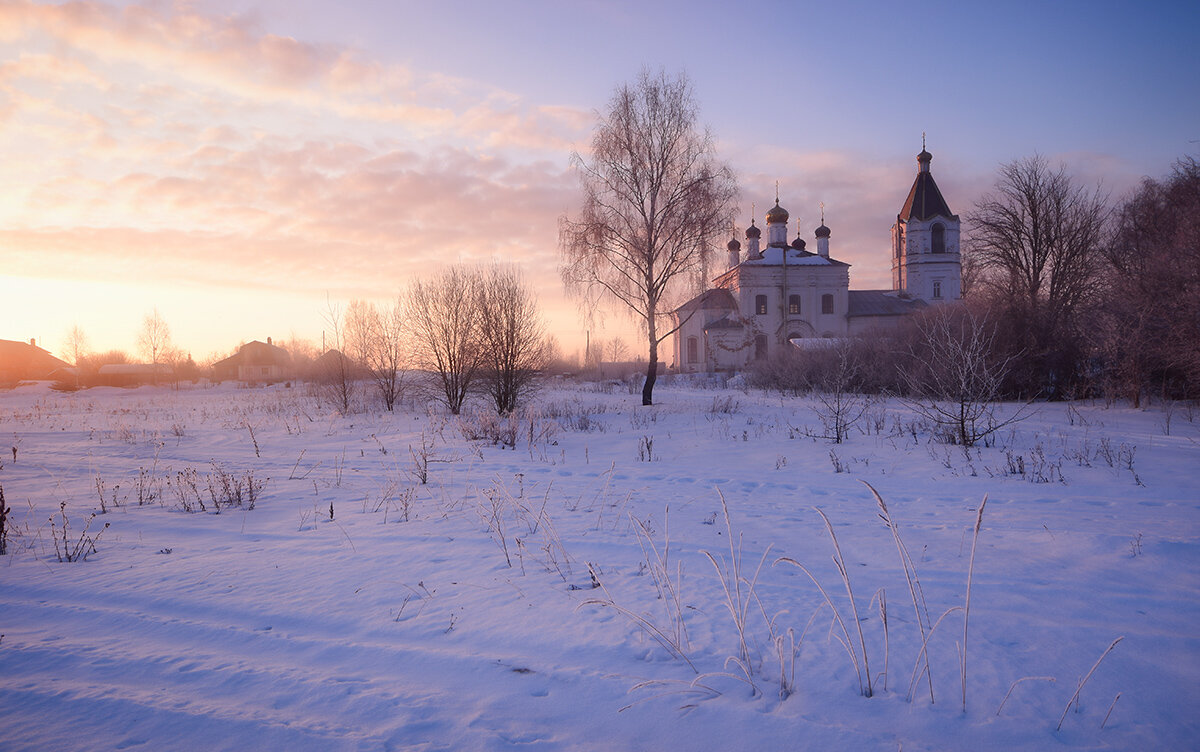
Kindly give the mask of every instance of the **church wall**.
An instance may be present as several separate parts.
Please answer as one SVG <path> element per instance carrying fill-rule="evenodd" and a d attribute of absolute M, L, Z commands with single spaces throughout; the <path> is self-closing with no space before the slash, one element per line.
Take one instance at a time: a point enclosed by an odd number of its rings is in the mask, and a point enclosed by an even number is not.
<path fill-rule="evenodd" d="M 960 220 L 936 217 L 930 220 L 899 223 L 893 229 L 893 248 L 900 244 L 903 255 L 899 260 L 893 259 L 893 289 L 902 289 L 913 297 L 932 302 L 957 299 L 961 297 Z M 940 222 L 944 229 L 944 253 L 932 253 L 932 227 Z M 940 288 L 940 295 L 935 295 L 935 281 Z"/>

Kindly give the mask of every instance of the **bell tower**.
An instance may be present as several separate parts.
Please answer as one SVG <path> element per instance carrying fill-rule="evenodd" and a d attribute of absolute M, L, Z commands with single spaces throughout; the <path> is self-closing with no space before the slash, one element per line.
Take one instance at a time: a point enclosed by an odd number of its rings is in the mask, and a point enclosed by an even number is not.
<path fill-rule="evenodd" d="M 949 209 L 930 171 L 932 156 L 926 149 L 923 136 L 922 151 L 917 155 L 918 171 L 912 187 L 892 229 L 892 267 L 893 289 L 913 298 L 932 303 L 960 299 L 961 293 L 960 218 Z"/>

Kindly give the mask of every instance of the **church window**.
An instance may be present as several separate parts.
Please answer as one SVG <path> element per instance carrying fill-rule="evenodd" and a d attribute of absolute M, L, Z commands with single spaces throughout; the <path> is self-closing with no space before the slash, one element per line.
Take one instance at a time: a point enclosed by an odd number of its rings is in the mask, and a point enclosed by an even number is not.
<path fill-rule="evenodd" d="M 757 315 L 763 315 L 767 314 L 767 295 L 757 295 L 755 301 L 755 309 Z"/>
<path fill-rule="evenodd" d="M 698 352 L 698 338 L 693 336 L 687 338 L 687 363 L 696 363 L 699 361 Z"/>
<path fill-rule="evenodd" d="M 942 296 L 942 280 L 933 280 L 932 285 L 932 297 L 935 299 L 940 299 Z"/>
<path fill-rule="evenodd" d="M 945 228 L 941 223 L 937 223 L 932 226 L 931 235 L 932 253 L 945 253 Z"/>
<path fill-rule="evenodd" d="M 801 313 L 801 295 L 793 294 L 789 296 L 789 303 L 788 310 L 790 315 L 797 315 Z"/>
<path fill-rule="evenodd" d="M 768 346 L 767 337 L 761 334 L 756 336 L 754 341 L 755 349 L 755 358 L 759 360 L 763 360 L 767 358 L 767 350 Z"/>
<path fill-rule="evenodd" d="M 821 300 L 822 310 L 822 314 L 834 314 L 834 296 L 831 294 L 823 294 Z"/>

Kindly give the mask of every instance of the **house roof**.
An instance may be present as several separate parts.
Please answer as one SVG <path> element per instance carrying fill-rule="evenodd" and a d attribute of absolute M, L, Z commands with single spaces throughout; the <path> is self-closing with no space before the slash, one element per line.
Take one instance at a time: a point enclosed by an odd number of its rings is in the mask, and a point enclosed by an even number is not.
<path fill-rule="evenodd" d="M 255 340 L 241 346 L 237 353 L 214 364 L 216 369 L 235 369 L 239 366 L 266 366 L 277 365 L 283 367 L 290 366 L 292 361 L 290 354 L 286 349 L 270 344 Z"/>
<path fill-rule="evenodd" d="M 911 189 L 899 215 L 899 219 L 907 222 L 911 220 L 924 221 L 937 216 L 951 218 L 955 216 L 950 210 L 930 172 L 924 171 L 918 173 Z"/>
<path fill-rule="evenodd" d="M 890 290 L 848 290 L 848 317 L 883 316 L 895 316 L 909 314 L 921 309 L 927 305 L 924 301 L 917 299 L 901 298 L 898 291 Z"/>
<path fill-rule="evenodd" d="M 19 378 L 44 379 L 57 369 L 68 367 L 67 363 L 51 355 L 48 351 L 27 342 L 6 340 L 0 339 L 0 373 Z"/>

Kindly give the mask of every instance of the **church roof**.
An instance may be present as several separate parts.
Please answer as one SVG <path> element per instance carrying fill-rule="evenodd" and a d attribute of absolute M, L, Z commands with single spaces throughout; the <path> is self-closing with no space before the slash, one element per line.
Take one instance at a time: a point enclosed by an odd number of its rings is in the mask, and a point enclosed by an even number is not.
<path fill-rule="evenodd" d="M 847 263 L 806 251 L 788 247 L 786 251 L 786 265 L 791 266 L 838 266 L 849 267 Z M 761 258 L 744 260 L 739 266 L 782 266 L 784 262 L 784 248 L 770 246 L 763 250 Z"/>
<path fill-rule="evenodd" d="M 927 171 L 920 171 L 917 176 L 899 215 L 899 219 L 906 221 L 912 220 L 923 221 L 939 216 L 950 218 L 954 217 L 938 188 L 931 173 Z"/>
<path fill-rule="evenodd" d="M 737 307 L 736 302 L 731 292 L 724 288 L 713 288 L 706 291 L 686 302 L 677 308 L 675 312 L 685 314 L 691 313 L 696 310 L 716 310 L 735 311 Z"/>
<path fill-rule="evenodd" d="M 704 330 L 729 329 L 742 329 L 745 325 L 727 315 L 717 320 L 709 323 L 704 326 Z"/>
<path fill-rule="evenodd" d="M 924 301 L 917 299 L 908 299 L 899 297 L 898 291 L 890 290 L 848 290 L 848 317 L 871 316 L 895 316 L 909 314 L 927 306 Z"/>

